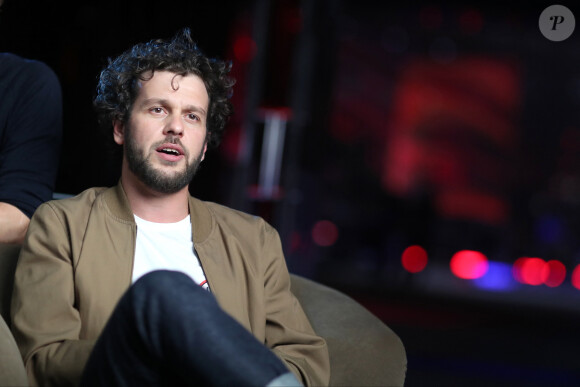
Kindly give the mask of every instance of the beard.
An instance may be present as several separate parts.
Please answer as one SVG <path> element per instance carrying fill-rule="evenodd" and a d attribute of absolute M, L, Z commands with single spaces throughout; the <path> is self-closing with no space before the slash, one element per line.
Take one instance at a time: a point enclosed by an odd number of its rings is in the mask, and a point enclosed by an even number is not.
<path fill-rule="evenodd" d="M 185 153 L 185 169 L 172 173 L 165 173 L 154 168 L 148 155 L 140 149 L 134 138 L 128 130 L 125 135 L 125 155 L 129 168 L 136 176 L 140 181 L 153 190 L 165 194 L 170 194 L 175 193 L 188 186 L 194 177 L 201 162 L 201 154 L 191 162 L 189 160 L 189 152 L 183 148 Z M 150 148 L 153 153 L 158 146 L 167 143 L 179 144 L 179 139 L 169 135 L 166 139 L 155 144 Z"/>

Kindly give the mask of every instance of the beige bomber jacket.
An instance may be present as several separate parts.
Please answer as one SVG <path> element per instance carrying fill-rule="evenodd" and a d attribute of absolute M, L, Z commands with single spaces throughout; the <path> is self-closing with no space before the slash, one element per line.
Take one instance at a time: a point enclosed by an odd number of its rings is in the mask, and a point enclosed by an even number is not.
<path fill-rule="evenodd" d="M 40 206 L 32 218 L 17 266 L 12 304 L 12 330 L 24 359 L 29 379 L 33 385 L 52 386 L 78 385 L 85 364 L 96 340 L 121 296 L 130 287 L 136 236 L 136 225 L 124 191 L 120 184 L 112 188 L 92 188 L 73 198 L 48 202 Z M 329 378 L 329 361 L 326 343 L 314 333 L 300 305 L 290 291 L 290 281 L 277 232 L 262 219 L 221 206 L 189 197 L 194 245 L 210 287 L 221 307 L 275 352 L 305 385 L 327 385 Z"/>

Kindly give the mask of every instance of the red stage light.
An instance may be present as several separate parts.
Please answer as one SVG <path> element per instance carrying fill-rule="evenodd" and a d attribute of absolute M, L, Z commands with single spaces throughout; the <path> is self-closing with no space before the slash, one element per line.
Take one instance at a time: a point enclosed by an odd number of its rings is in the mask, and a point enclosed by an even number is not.
<path fill-rule="evenodd" d="M 514 278 L 521 283 L 535 286 L 543 284 L 546 278 L 546 263 L 543 259 L 535 257 L 521 257 L 514 263 L 513 270 Z"/>
<path fill-rule="evenodd" d="M 572 285 L 579 290 L 580 290 L 580 264 L 576 266 L 576 267 L 573 271 L 571 281 Z"/>
<path fill-rule="evenodd" d="M 338 228 L 335 224 L 330 221 L 326 220 L 319 221 L 313 226 L 311 234 L 313 240 L 317 245 L 325 247 L 333 245 L 337 241 L 339 232 L 338 233 Z"/>
<path fill-rule="evenodd" d="M 233 47 L 235 57 L 238 61 L 246 63 L 251 61 L 255 55 L 257 50 L 257 46 L 255 42 L 252 38 L 248 36 L 243 35 L 236 38 Z"/>
<path fill-rule="evenodd" d="M 402 254 L 401 258 L 401 262 L 404 269 L 411 273 L 417 273 L 421 271 L 426 267 L 428 260 L 428 256 L 426 250 L 420 246 L 414 245 L 406 248 Z"/>
<path fill-rule="evenodd" d="M 543 282 L 546 285 L 550 287 L 556 287 L 561 285 L 564 281 L 566 274 L 566 270 L 565 265 L 561 262 L 557 260 L 549 260 L 544 266 L 542 274 Z"/>
<path fill-rule="evenodd" d="M 453 274 L 462 279 L 476 279 L 482 277 L 487 271 L 489 267 L 489 263 L 487 257 L 483 254 L 481 252 L 468 250 L 463 250 L 454 254 L 450 262 L 450 267 Z"/>
<path fill-rule="evenodd" d="M 528 258 L 529 257 L 521 257 L 516 260 L 513 265 L 512 269 L 512 273 L 515 280 L 521 283 L 525 283 L 523 278 L 522 277 L 521 272 L 522 274 L 522 268 L 525 262 Z"/>

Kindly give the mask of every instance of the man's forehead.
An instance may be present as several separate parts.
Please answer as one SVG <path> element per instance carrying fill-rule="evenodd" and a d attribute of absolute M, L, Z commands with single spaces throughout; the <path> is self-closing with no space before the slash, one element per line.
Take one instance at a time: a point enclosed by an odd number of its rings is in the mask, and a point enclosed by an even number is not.
<path fill-rule="evenodd" d="M 163 102 L 167 105 L 172 99 L 174 103 L 179 100 L 181 105 L 196 106 L 200 109 L 206 112 L 209 104 L 209 96 L 206 86 L 200 77 L 194 74 L 188 74 L 184 76 L 171 72 L 164 71 L 162 72 L 155 72 L 148 76 L 141 76 L 137 86 L 137 93 L 135 101 L 139 106 L 155 101 L 159 103 Z M 174 100 L 173 95 L 174 93 L 178 100 Z"/>
<path fill-rule="evenodd" d="M 184 79 L 193 79 L 197 81 L 200 85 L 203 85 L 203 88 L 207 94 L 207 88 L 204 81 L 198 75 L 193 73 L 189 73 L 184 75 L 168 71 L 149 71 L 142 74 L 139 78 L 136 86 L 140 89 L 145 85 L 153 81 L 153 84 L 160 85 L 167 86 L 176 91 L 180 88 L 180 84 L 182 84 Z M 162 83 L 166 83 L 165 85 Z"/>

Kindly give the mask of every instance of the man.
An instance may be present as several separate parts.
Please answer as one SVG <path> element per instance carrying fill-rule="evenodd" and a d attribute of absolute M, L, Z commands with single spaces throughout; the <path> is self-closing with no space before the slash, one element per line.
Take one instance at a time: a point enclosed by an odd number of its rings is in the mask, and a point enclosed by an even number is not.
<path fill-rule="evenodd" d="M 84 385 L 296 385 L 296 378 L 306 385 L 327 385 L 329 376 L 328 354 L 325 341 L 315 335 L 295 297 L 289 291 L 289 278 L 277 233 L 261 219 L 188 196 L 188 186 L 209 145 L 217 144 L 231 111 L 230 98 L 233 81 L 228 77 L 229 65 L 204 56 L 192 42 L 187 29 L 168 42 L 159 40 L 137 45 L 112 61 L 101 74 L 95 103 L 101 122 L 108 124 L 114 140 L 124 150 L 120 183 L 115 187 L 90 189 L 74 198 L 50 202 L 40 207 L 31 222 L 17 268 L 12 306 L 13 328 L 31 383 L 42 385 L 76 385 L 82 379 Z"/>

